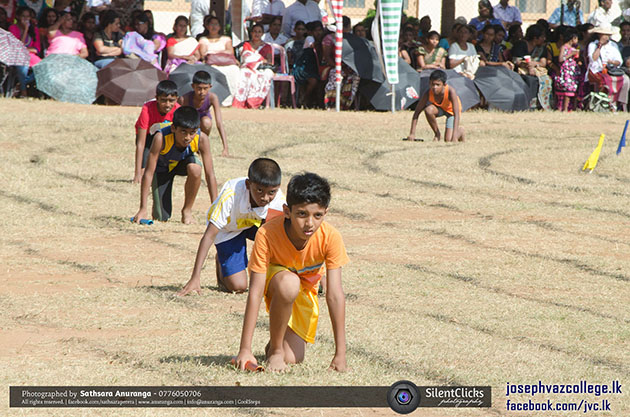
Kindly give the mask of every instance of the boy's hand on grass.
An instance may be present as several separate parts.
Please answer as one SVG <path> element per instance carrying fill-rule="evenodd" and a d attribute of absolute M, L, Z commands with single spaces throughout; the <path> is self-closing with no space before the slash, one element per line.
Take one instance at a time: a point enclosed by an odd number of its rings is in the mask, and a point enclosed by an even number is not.
<path fill-rule="evenodd" d="M 183 289 L 176 293 L 176 296 L 184 296 L 193 292 L 195 292 L 200 295 L 201 293 L 200 279 L 191 278 L 188 282 Z"/>
<path fill-rule="evenodd" d="M 236 358 L 236 365 L 237 369 L 241 370 L 245 370 L 246 368 L 245 367 L 248 362 L 255 364 L 257 364 L 257 362 L 251 351 L 239 351 L 239 353 Z"/>
<path fill-rule="evenodd" d="M 335 355 L 332 360 L 330 365 L 328 369 L 333 370 L 339 372 L 345 372 L 348 370 L 347 367 L 346 359 L 345 355 Z"/>
<path fill-rule="evenodd" d="M 223 157 L 227 157 L 231 156 L 229 154 L 228 148 L 224 148 L 221 155 Z"/>
<path fill-rule="evenodd" d="M 146 210 L 142 209 L 140 209 L 134 217 L 134 223 L 140 224 L 140 220 L 148 218 L 147 217 L 147 215 Z"/>
<path fill-rule="evenodd" d="M 136 184 L 140 184 L 141 183 L 142 175 L 138 174 L 135 174 L 133 178 L 132 183 Z"/>

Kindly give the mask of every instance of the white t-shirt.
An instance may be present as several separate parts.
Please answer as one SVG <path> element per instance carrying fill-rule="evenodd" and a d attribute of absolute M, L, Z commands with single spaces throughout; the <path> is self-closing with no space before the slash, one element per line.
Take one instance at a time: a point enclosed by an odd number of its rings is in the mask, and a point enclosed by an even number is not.
<path fill-rule="evenodd" d="M 191 35 L 195 37 L 204 31 L 203 23 L 204 17 L 210 13 L 210 1 L 206 0 L 191 0 L 191 6 L 190 19 Z"/>
<path fill-rule="evenodd" d="M 246 229 L 255 226 L 260 227 L 264 219 L 266 219 L 269 210 L 274 210 L 282 212 L 285 202 L 285 198 L 281 190 L 278 191 L 274 199 L 267 205 L 263 207 L 251 207 L 250 194 L 246 187 L 245 181 L 246 177 L 228 180 L 223 186 L 219 195 L 210 207 L 207 213 L 207 223 L 213 223 L 219 230 L 214 243 L 219 244 L 235 237 Z"/>
<path fill-rule="evenodd" d="M 473 44 L 468 42 L 466 50 L 462 50 L 459 45 L 459 44 L 455 42 L 451 45 L 449 49 L 448 54 L 449 59 L 459 60 L 468 56 L 476 56 L 477 52 Z M 463 62 L 452 69 L 460 74 L 463 70 Z"/>

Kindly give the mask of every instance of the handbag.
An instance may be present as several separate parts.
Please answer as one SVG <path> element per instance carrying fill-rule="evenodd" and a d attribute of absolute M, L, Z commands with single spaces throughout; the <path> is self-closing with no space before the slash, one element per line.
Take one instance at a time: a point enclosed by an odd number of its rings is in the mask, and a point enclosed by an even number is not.
<path fill-rule="evenodd" d="M 233 55 L 228 52 L 220 52 L 218 53 L 211 53 L 207 54 L 205 60 L 206 64 L 210 65 L 221 66 L 236 65 L 240 65 L 236 59 Z"/>
<path fill-rule="evenodd" d="M 607 64 L 606 66 L 606 70 L 609 75 L 614 76 L 621 76 L 625 75 L 625 71 L 620 67 L 612 64 Z"/>

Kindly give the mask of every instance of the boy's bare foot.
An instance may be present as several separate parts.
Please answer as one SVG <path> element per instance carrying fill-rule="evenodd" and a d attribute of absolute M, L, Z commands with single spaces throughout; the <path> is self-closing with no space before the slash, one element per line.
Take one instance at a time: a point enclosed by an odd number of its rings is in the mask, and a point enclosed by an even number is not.
<path fill-rule="evenodd" d="M 273 354 L 267 358 L 267 365 L 266 370 L 273 372 L 282 372 L 286 370 L 287 366 L 284 360 L 284 356 L 282 352 Z"/>
<path fill-rule="evenodd" d="M 194 222 L 193 215 L 192 217 L 192 212 L 189 210 L 182 210 L 182 218 L 181 220 L 183 224 L 193 224 Z"/>

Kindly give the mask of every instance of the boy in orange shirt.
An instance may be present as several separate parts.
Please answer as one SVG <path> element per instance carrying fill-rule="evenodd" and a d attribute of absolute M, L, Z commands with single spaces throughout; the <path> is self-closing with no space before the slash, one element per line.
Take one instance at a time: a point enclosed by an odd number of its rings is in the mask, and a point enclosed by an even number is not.
<path fill-rule="evenodd" d="M 461 113 L 461 101 L 454 88 L 450 86 L 446 85 L 447 77 L 446 73 L 441 70 L 434 70 L 429 77 L 430 88 L 420 99 L 413 115 L 409 136 L 402 140 L 415 141 L 415 132 L 419 114 L 424 110 L 427 121 L 434 133 L 434 141 L 441 141 L 441 135 L 437 121 L 437 117 L 446 116 L 446 128 L 444 138 L 445 142 L 458 141 L 462 142 L 465 140 L 464 131 L 460 125 Z"/>
<path fill-rule="evenodd" d="M 287 363 L 299 363 L 303 361 L 307 342 L 314 343 L 319 313 L 317 294 L 318 284 L 322 276 L 325 263 L 327 280 L 326 300 L 331 319 L 336 348 L 329 368 L 339 371 L 346 371 L 345 308 L 345 299 L 341 283 L 341 267 L 349 261 L 341 236 L 338 231 L 324 220 L 330 200 L 330 186 L 326 180 L 312 172 L 293 176 L 288 185 L 283 217 L 279 216 L 269 221 L 261 227 L 256 236 L 249 264 L 250 278 L 250 288 L 247 301 L 239 351 L 236 362 L 239 369 L 244 369 L 248 362 L 256 364 L 251 348 L 253 336 L 261 300 L 263 296 L 270 316 L 270 340 L 266 347 L 267 369 L 271 371 L 281 371 L 286 369 Z"/>

